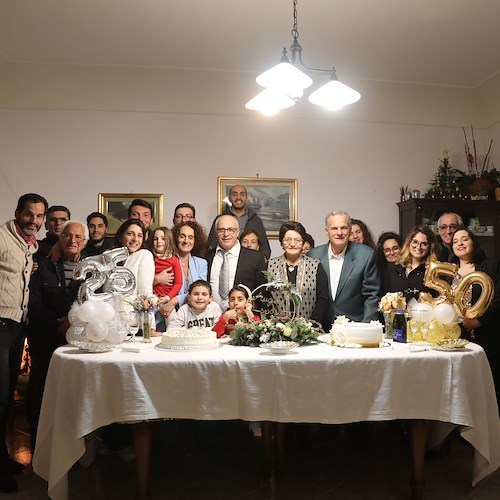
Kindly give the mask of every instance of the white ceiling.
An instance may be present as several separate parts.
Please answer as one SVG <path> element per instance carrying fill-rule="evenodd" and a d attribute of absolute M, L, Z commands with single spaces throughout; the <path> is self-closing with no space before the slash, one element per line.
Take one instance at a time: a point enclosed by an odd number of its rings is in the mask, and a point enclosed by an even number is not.
<path fill-rule="evenodd" d="M 16 63 L 34 63 L 183 68 L 244 72 L 254 76 L 278 61 L 283 47 L 291 44 L 292 0 L 0 0 L 0 54 L 8 61 Z M 474 87 L 489 79 L 500 70 L 500 1 L 494 0 L 300 0 L 298 6 L 298 22 L 304 62 L 310 66 L 327 68 L 335 64 L 340 80 L 363 79 Z"/>

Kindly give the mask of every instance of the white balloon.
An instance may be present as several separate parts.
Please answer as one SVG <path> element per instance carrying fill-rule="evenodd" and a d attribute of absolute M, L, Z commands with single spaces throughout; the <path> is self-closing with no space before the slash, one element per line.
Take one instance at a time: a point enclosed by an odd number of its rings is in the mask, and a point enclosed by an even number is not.
<path fill-rule="evenodd" d="M 98 302 L 88 301 L 83 304 L 79 307 L 78 315 L 81 321 L 86 322 L 90 322 L 96 319 L 98 308 Z"/>
<path fill-rule="evenodd" d="M 86 330 L 86 334 L 88 339 L 93 342 L 101 342 L 107 337 L 108 333 L 108 325 L 101 321 L 92 321 L 87 324 Z"/>
<path fill-rule="evenodd" d="M 82 335 L 84 331 L 84 327 L 82 323 L 78 323 L 78 324 L 71 325 L 68 329 L 66 333 L 66 341 L 70 344 L 75 345 L 75 342 L 83 340 L 82 339 Z"/>
<path fill-rule="evenodd" d="M 80 305 L 76 304 L 71 307 L 71 308 L 68 314 L 68 320 L 71 325 L 80 322 L 79 313 Z"/>
<path fill-rule="evenodd" d="M 108 325 L 108 333 L 105 339 L 106 342 L 110 344 L 121 344 L 123 339 L 116 327 L 116 325 L 112 324 Z"/>
<path fill-rule="evenodd" d="M 455 312 L 453 307 L 449 304 L 445 303 L 442 303 L 437 305 L 434 309 L 434 318 L 438 321 L 444 324 L 448 324 L 453 322 L 455 318 Z"/>
<path fill-rule="evenodd" d="M 101 320 L 107 323 L 108 323 L 114 319 L 115 315 L 115 310 L 113 306 L 109 303 L 105 302 L 101 302 L 100 305 L 101 313 L 100 311 L 101 319 Z"/>
<path fill-rule="evenodd" d="M 411 311 L 412 317 L 414 317 L 418 320 L 424 322 L 430 322 L 433 317 L 433 308 L 429 304 L 423 303 L 419 303 L 413 307 Z"/>

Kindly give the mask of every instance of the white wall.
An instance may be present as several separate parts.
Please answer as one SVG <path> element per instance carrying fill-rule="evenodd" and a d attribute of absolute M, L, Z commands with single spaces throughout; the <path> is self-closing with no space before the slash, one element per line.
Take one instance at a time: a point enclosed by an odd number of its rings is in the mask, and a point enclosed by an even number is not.
<path fill-rule="evenodd" d="M 424 191 L 437 168 L 443 149 L 448 147 L 460 162 L 462 147 L 462 132 L 460 128 L 302 119 L 282 119 L 264 120 L 258 117 L 116 112 L 5 110 L 0 112 L 0 156 L 1 160 L 0 211 L 4 220 L 11 217 L 18 196 L 33 190 L 46 196 L 50 204 L 65 204 L 71 209 L 74 217 L 81 219 L 97 208 L 98 192 L 161 192 L 165 194 L 165 220 L 170 223 L 175 204 L 186 201 L 196 206 L 200 223 L 209 226 L 217 210 L 217 176 L 284 177 L 298 179 L 298 218 L 320 244 L 324 239 L 323 218 L 328 211 L 342 209 L 367 222 L 377 237 L 381 230 L 398 229 L 399 185 L 406 185 Z M 279 251 L 275 243 L 272 255 Z"/>
<path fill-rule="evenodd" d="M 173 209 L 179 202 L 192 202 L 197 208 L 199 222 L 208 227 L 217 212 L 217 176 L 298 178 L 298 217 L 319 244 L 325 240 L 323 218 L 328 211 L 343 209 L 368 223 L 376 238 L 381 231 L 398 229 L 399 186 L 405 185 L 425 191 L 437 168 L 445 147 L 451 151 L 451 163 L 458 168 L 465 168 L 462 126 L 475 125 L 479 152 L 487 147 L 490 137 L 496 138 L 491 157 L 500 166 L 500 77 L 493 78 L 477 89 L 424 86 L 390 82 L 351 82 L 362 94 L 361 101 L 334 114 L 325 112 L 309 104 L 305 99 L 279 117 L 265 118 L 244 109 L 243 105 L 257 90 L 252 75 L 241 73 L 187 71 L 144 68 L 114 68 L 62 65 L 14 64 L 0 58 L 0 214 L 2 221 L 12 217 L 16 201 L 21 194 L 32 191 L 45 195 L 50 204 L 67 204 L 75 218 L 83 219 L 97 208 L 97 196 L 99 192 L 165 193 L 165 222 L 170 224 Z M 273 242 L 273 256 L 280 251 L 278 244 Z"/>

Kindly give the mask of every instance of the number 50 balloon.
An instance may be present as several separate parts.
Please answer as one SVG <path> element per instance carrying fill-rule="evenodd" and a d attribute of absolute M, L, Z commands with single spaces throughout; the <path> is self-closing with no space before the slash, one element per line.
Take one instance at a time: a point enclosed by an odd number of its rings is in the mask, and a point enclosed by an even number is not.
<path fill-rule="evenodd" d="M 492 279 L 485 272 L 472 272 L 464 277 L 459 283 L 454 294 L 455 303 L 464 317 L 470 319 L 474 319 L 484 314 L 484 313 L 492 303 L 494 292 L 494 285 Z M 465 294 L 471 284 L 478 284 L 482 286 L 481 295 L 474 305 L 467 307 L 465 300 Z"/>
<path fill-rule="evenodd" d="M 427 287 L 438 291 L 440 295 L 436 298 L 432 297 L 430 293 L 424 292 L 420 293 L 420 300 L 433 306 L 446 302 L 453 303 L 453 293 L 448 282 L 447 282 L 439 277 L 442 275 L 453 277 L 456 273 L 459 267 L 455 264 L 431 260 L 426 262 L 426 269 L 424 277 L 424 285 Z"/>
<path fill-rule="evenodd" d="M 488 309 L 493 299 L 494 291 L 494 287 L 492 279 L 485 272 L 473 272 L 464 277 L 453 292 L 449 283 L 438 277 L 442 275 L 453 277 L 458 272 L 458 266 L 455 264 L 436 261 L 428 261 L 426 264 L 426 271 L 424 277 L 424 285 L 439 292 L 439 296 L 435 299 L 427 293 L 423 292 L 419 295 L 421 300 L 434 306 L 441 303 L 448 302 L 456 305 L 460 313 L 467 319 L 473 319 L 479 317 Z M 479 284 L 481 287 L 481 294 L 479 298 L 473 306 L 468 307 L 465 301 L 465 294 L 469 287 L 474 284 Z"/>

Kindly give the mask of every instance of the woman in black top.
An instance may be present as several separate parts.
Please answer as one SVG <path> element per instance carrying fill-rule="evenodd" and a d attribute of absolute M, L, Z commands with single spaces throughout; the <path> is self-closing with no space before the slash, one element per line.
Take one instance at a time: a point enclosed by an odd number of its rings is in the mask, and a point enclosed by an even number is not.
<path fill-rule="evenodd" d="M 424 291 L 431 293 L 436 296 L 437 292 L 424 286 L 425 265 L 428 260 L 437 260 L 437 255 L 438 243 L 432 231 L 426 226 L 416 226 L 409 234 L 405 240 L 399 258 L 397 262 L 388 264 L 382 283 L 382 293 L 393 292 L 403 292 L 407 302 L 412 298 L 418 299 L 420 292 Z"/>

